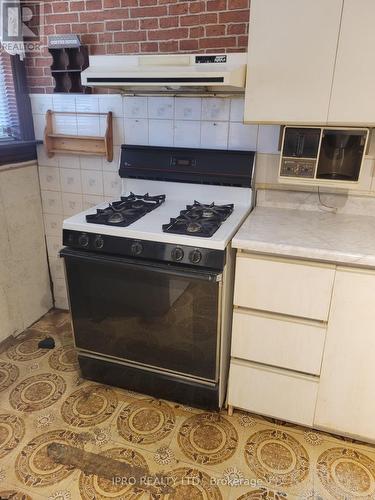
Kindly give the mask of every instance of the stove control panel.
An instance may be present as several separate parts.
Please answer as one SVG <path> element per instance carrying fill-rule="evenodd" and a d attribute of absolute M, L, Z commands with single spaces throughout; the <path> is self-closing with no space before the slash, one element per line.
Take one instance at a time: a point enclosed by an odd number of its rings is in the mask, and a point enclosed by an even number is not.
<path fill-rule="evenodd" d="M 167 243 L 158 242 L 119 237 L 118 236 L 106 235 L 63 229 L 63 244 L 69 247 L 90 252 L 121 256 L 133 259 L 145 259 L 151 261 L 158 261 L 165 262 L 176 265 L 183 265 L 204 267 L 212 269 L 223 269 L 225 262 L 225 251 L 205 248 L 198 248 L 186 245 L 178 245 Z"/>

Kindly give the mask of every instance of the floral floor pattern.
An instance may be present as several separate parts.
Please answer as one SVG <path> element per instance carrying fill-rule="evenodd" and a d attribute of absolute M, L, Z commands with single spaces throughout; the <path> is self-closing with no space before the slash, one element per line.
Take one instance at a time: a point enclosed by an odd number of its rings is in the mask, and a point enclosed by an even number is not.
<path fill-rule="evenodd" d="M 166 401 L 81 379 L 74 350 L 69 314 L 54 309 L 15 340 L 0 349 L 0 499 L 101 500 L 119 499 L 126 500 L 230 500 L 335 499 L 342 500 L 359 499 L 366 500 L 375 499 L 375 447 L 267 418 L 237 411 L 230 418 L 224 411 L 220 414 L 210 413 Z M 38 349 L 38 341 L 48 335 L 55 339 L 56 347 L 52 350 Z"/>

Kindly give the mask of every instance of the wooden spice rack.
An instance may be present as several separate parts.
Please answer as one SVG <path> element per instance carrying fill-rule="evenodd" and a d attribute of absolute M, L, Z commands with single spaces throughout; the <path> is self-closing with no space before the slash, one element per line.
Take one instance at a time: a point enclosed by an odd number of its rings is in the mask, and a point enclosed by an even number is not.
<path fill-rule="evenodd" d="M 104 113 L 87 113 L 59 112 L 48 110 L 46 113 L 46 125 L 44 135 L 44 146 L 48 157 L 53 157 L 55 153 L 62 154 L 67 154 L 104 156 L 110 163 L 113 159 L 113 133 L 112 112 Z M 97 116 L 104 115 L 107 117 L 106 122 L 106 131 L 104 136 L 91 136 L 69 135 L 54 133 L 53 128 L 53 115 L 93 115 Z"/>

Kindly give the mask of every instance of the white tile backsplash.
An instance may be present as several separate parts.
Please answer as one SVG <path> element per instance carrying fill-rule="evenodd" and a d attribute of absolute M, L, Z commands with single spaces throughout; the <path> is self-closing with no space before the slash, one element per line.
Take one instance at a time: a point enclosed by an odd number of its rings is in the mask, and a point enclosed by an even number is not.
<path fill-rule="evenodd" d="M 119 163 L 120 147 L 116 145 L 113 149 L 113 159 L 110 163 L 105 157 L 102 157 L 102 165 L 103 171 L 115 171 L 117 172 L 119 168 Z"/>
<path fill-rule="evenodd" d="M 99 195 L 103 195 L 103 171 L 85 170 L 81 170 L 82 182 L 82 193 L 87 194 Z"/>
<path fill-rule="evenodd" d="M 98 137 L 101 133 L 100 128 L 100 120 L 99 115 L 77 115 L 77 129 L 78 135 L 87 136 L 94 136 Z M 104 130 L 103 133 L 104 135 Z"/>
<path fill-rule="evenodd" d="M 202 119 L 212 121 L 225 121 L 229 120 L 230 106 L 230 99 L 216 98 L 202 98 Z"/>
<path fill-rule="evenodd" d="M 121 190 L 122 186 L 121 179 L 118 174 L 119 173 L 111 172 L 103 172 L 103 177 L 104 195 L 106 196 L 113 197 L 113 198 L 117 197 L 121 194 Z"/>
<path fill-rule="evenodd" d="M 61 186 L 63 192 L 75 193 L 79 194 L 82 193 L 81 171 L 77 169 L 60 168 Z"/>
<path fill-rule="evenodd" d="M 148 118 L 148 97 L 123 97 L 123 108 L 124 116 L 130 118 Z"/>
<path fill-rule="evenodd" d="M 174 113 L 174 97 L 148 97 L 148 117 L 151 119 L 173 119 Z"/>
<path fill-rule="evenodd" d="M 99 204 L 103 202 L 104 201 L 104 197 L 99 195 L 83 195 L 83 210 L 86 210 Z"/>
<path fill-rule="evenodd" d="M 229 126 L 229 130 L 228 149 L 247 150 L 255 150 L 257 146 L 258 129 L 258 125 L 246 125 L 240 122 L 230 122 Z"/>
<path fill-rule="evenodd" d="M 41 190 L 41 194 L 43 210 L 43 213 L 48 214 L 57 214 L 61 215 L 62 211 L 62 199 L 60 191 L 55 191 Z"/>
<path fill-rule="evenodd" d="M 72 215 L 76 214 L 83 210 L 83 203 L 82 194 L 72 193 L 62 193 L 62 198 L 63 212 L 64 216 L 68 217 Z"/>
<path fill-rule="evenodd" d="M 60 171 L 58 167 L 46 166 L 39 166 L 39 174 L 41 189 L 44 190 L 59 191 L 61 190 L 60 179 Z"/>
<path fill-rule="evenodd" d="M 76 97 L 75 95 L 63 94 L 53 94 L 52 98 L 53 102 L 53 111 L 68 112 L 75 112 L 76 110 Z M 77 96 L 78 100 L 81 96 Z"/>
<path fill-rule="evenodd" d="M 42 94 L 30 94 L 30 98 L 32 111 L 33 114 L 40 114 L 45 115 L 46 112 L 53 109 L 53 106 L 52 95 Z"/>
<path fill-rule="evenodd" d="M 123 98 L 119 95 L 99 95 L 99 111 L 102 113 L 106 113 L 110 111 L 112 112 L 114 117 L 124 117 L 123 106 Z"/>
<path fill-rule="evenodd" d="M 77 135 L 78 132 L 77 127 L 77 116 L 75 115 L 53 114 L 53 129 L 54 133 L 60 134 L 71 135 Z M 81 133 L 83 135 L 87 135 L 82 133 Z"/>
<path fill-rule="evenodd" d="M 200 147 L 200 137 L 201 121 L 176 120 L 174 127 L 174 147 Z"/>
<path fill-rule="evenodd" d="M 230 111 L 230 121 L 241 122 L 243 122 L 244 114 L 244 99 L 242 98 L 233 98 L 232 100 L 231 98 Z"/>
<path fill-rule="evenodd" d="M 266 153 L 275 154 L 279 153 L 278 146 L 279 142 L 280 126 L 268 125 L 259 125 L 258 139 L 257 146 L 257 151 L 260 153 Z"/>
<path fill-rule="evenodd" d="M 173 120 L 163 120 L 149 119 L 149 144 L 157 146 L 173 146 L 174 124 Z"/>
<path fill-rule="evenodd" d="M 228 145 L 228 132 L 229 126 L 228 122 L 211 122 L 207 121 L 201 123 L 201 147 L 206 148 L 227 149 Z"/>
<path fill-rule="evenodd" d="M 62 224 L 63 218 L 61 215 L 55 214 L 43 214 L 44 221 L 45 233 L 48 236 L 58 236 L 61 234 L 62 230 Z"/>
<path fill-rule="evenodd" d="M 62 168 L 73 168 L 78 169 L 80 168 L 80 164 L 79 157 L 75 155 L 67 154 L 69 155 L 56 155 L 57 160 L 58 162 L 58 166 Z"/>
<path fill-rule="evenodd" d="M 38 145 L 37 148 L 37 153 L 38 163 L 39 165 L 50 166 L 58 166 L 58 156 L 56 155 L 49 157 L 47 156 L 44 145 Z"/>
<path fill-rule="evenodd" d="M 149 141 L 148 120 L 140 118 L 124 118 L 124 143 L 131 145 L 147 145 Z"/>
<path fill-rule="evenodd" d="M 81 169 L 86 170 L 98 170 L 102 171 L 103 165 L 102 157 L 94 156 L 79 156 L 80 164 Z"/>
<path fill-rule="evenodd" d="M 200 120 L 201 118 L 202 98 L 176 98 L 175 103 L 175 120 Z"/>
<path fill-rule="evenodd" d="M 33 114 L 33 121 L 35 137 L 36 140 L 44 140 L 44 134 L 45 126 L 46 122 L 45 115 L 37 114 Z"/>
<path fill-rule="evenodd" d="M 83 113 L 98 113 L 99 111 L 99 97 L 94 95 L 84 95 L 77 97 L 76 98 L 76 112 Z"/>

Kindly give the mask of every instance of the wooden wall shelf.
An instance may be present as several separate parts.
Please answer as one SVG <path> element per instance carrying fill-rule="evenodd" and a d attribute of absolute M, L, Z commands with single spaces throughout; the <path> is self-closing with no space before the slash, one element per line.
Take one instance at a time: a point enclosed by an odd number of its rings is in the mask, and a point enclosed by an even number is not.
<path fill-rule="evenodd" d="M 108 162 L 113 162 L 113 135 L 112 112 L 104 113 L 87 113 L 57 112 L 49 110 L 46 113 L 46 124 L 44 136 L 44 146 L 48 157 L 53 157 L 55 153 L 66 154 L 70 154 L 96 156 L 105 156 Z M 104 115 L 107 117 L 106 126 L 106 131 L 104 136 L 86 136 L 58 134 L 53 131 L 53 115 Z"/>

